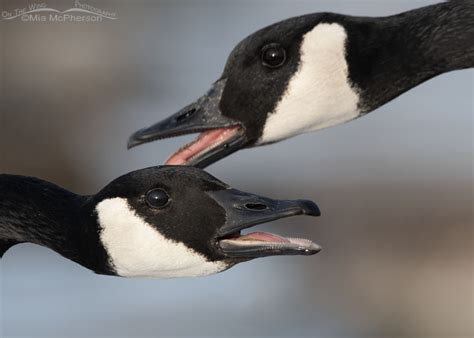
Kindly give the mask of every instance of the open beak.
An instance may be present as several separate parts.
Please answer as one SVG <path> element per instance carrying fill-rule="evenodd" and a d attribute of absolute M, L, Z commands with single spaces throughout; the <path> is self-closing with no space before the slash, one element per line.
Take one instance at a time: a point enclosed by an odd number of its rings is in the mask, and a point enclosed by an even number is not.
<path fill-rule="evenodd" d="M 170 157 L 164 164 L 169 165 L 188 165 L 203 168 L 236 151 L 245 146 L 247 142 L 243 126 L 239 122 L 222 115 L 219 106 L 226 79 L 221 79 L 214 84 L 210 91 L 195 102 L 189 105 L 177 113 L 147 128 L 141 129 L 130 136 L 128 143 L 128 148 L 160 139 L 195 133 L 200 133 L 197 139 L 181 148 Z"/>
<path fill-rule="evenodd" d="M 234 189 L 212 191 L 207 193 L 226 210 L 226 223 L 218 231 L 216 235 L 217 243 L 224 255 L 231 257 L 237 257 L 249 259 L 275 255 L 312 255 L 322 250 L 320 246 L 307 239 L 284 237 L 275 234 L 264 232 L 254 232 L 242 235 L 242 230 L 256 225 L 291 216 L 300 215 L 320 216 L 320 210 L 314 202 L 307 200 L 276 200 L 251 194 Z"/>

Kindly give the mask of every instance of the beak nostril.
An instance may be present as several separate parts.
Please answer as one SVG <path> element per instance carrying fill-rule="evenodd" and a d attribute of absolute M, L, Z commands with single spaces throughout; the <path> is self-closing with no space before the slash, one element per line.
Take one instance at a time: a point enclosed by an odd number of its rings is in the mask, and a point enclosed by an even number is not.
<path fill-rule="evenodd" d="M 176 117 L 176 121 L 180 121 L 188 118 L 192 116 L 196 112 L 196 108 L 193 108 Z"/>
<path fill-rule="evenodd" d="M 251 203 L 246 203 L 244 207 L 250 210 L 264 210 L 268 209 L 267 205 L 266 205 L 262 203 L 255 202 Z"/>

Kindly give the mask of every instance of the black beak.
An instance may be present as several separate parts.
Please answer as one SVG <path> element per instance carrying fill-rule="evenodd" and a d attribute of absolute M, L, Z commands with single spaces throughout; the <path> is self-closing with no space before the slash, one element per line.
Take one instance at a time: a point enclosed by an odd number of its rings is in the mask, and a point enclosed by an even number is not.
<path fill-rule="evenodd" d="M 247 143 L 243 127 L 239 122 L 222 115 L 219 105 L 226 80 L 222 79 L 215 83 L 210 91 L 195 102 L 189 105 L 175 114 L 149 127 L 139 130 L 129 137 L 128 144 L 129 149 L 133 147 L 160 139 L 201 132 L 213 129 L 240 126 L 240 132 L 233 137 L 201 154 L 191 159 L 183 164 L 203 168 L 236 151 L 241 148 Z"/>
<path fill-rule="evenodd" d="M 299 215 L 320 216 L 320 211 L 317 205 L 309 200 L 276 200 L 251 194 L 234 189 L 212 191 L 207 193 L 226 210 L 226 223 L 219 228 L 216 235 L 219 245 L 224 254 L 230 257 L 254 258 L 273 255 L 313 255 L 322 249 L 316 244 L 306 239 L 288 238 L 266 233 L 253 241 L 252 234 L 241 236 L 240 231 L 256 225 L 287 217 Z"/>

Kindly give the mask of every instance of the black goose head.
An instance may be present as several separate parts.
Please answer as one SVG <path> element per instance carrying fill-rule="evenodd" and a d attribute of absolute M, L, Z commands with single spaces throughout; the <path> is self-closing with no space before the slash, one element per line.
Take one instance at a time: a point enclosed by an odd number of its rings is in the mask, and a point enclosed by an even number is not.
<path fill-rule="evenodd" d="M 230 54 L 221 78 L 215 82 L 206 94 L 174 115 L 150 127 L 139 130 L 130 137 L 128 144 L 129 148 L 159 139 L 193 133 L 201 133 L 198 139 L 182 148 L 169 159 L 165 164 L 192 165 L 202 168 L 242 148 L 273 142 L 277 140 L 266 140 L 262 138 L 268 116 L 272 114 L 285 92 L 292 77 L 297 71 L 301 61 L 301 44 L 305 33 L 315 27 L 325 15 L 315 14 L 282 21 L 262 29 L 247 37 L 236 46 Z"/>
<path fill-rule="evenodd" d="M 202 168 L 242 148 L 272 143 L 300 134 L 337 125 L 364 115 L 417 85 L 441 73 L 474 66 L 474 31 L 472 23 L 474 19 L 474 3 L 466 1 L 449 1 L 387 17 L 353 17 L 330 13 L 312 14 L 288 19 L 259 30 L 239 43 L 230 54 L 222 76 L 213 86 L 210 92 L 176 114 L 150 127 L 138 131 L 129 138 L 129 147 L 159 139 L 188 133 L 203 132 L 198 139 L 177 151 L 166 163 L 193 165 Z"/>
<path fill-rule="evenodd" d="M 138 170 L 119 177 L 93 196 L 80 196 L 38 178 L 0 174 L 0 257 L 12 246 L 19 243 L 28 242 L 47 247 L 97 273 L 122 276 L 179 277 L 207 275 L 222 271 L 238 263 L 255 258 L 274 255 L 310 255 L 316 253 L 321 249 L 309 240 L 286 238 L 271 234 L 259 232 L 242 235 L 241 231 L 252 226 L 285 217 L 301 214 L 319 216 L 319 209 L 313 202 L 304 200 L 275 200 L 236 190 L 201 170 L 193 167 L 177 166 L 163 166 Z"/>
<path fill-rule="evenodd" d="M 259 232 L 242 235 L 241 230 L 262 223 L 285 217 L 302 214 L 319 216 L 319 209 L 313 202 L 305 200 L 275 200 L 236 190 L 208 174 L 196 168 L 181 166 L 164 166 L 144 169 L 127 174 L 113 181 L 93 198 L 93 203 L 100 229 L 100 239 L 110 259 L 110 264 L 117 274 L 123 276 L 179 277 L 206 275 L 222 271 L 238 263 L 259 257 L 274 255 L 309 255 L 317 253 L 320 249 L 317 245 L 308 240 L 285 238 L 272 234 Z"/>

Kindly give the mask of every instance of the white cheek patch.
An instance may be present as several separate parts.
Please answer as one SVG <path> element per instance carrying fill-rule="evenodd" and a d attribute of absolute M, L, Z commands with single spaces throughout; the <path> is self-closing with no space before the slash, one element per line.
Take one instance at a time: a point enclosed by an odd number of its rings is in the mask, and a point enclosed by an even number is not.
<path fill-rule="evenodd" d="M 126 200 L 122 198 L 105 199 L 97 205 L 96 210 L 101 228 L 100 238 L 118 275 L 126 277 L 156 277 L 163 278 L 182 277 L 203 276 L 213 274 L 225 270 L 227 266 L 222 262 L 210 262 L 202 255 L 187 247 L 182 243 L 174 241 L 165 237 L 136 214 L 130 207 Z"/>
<path fill-rule="evenodd" d="M 345 30 L 341 25 L 334 23 L 329 24 L 323 22 L 304 35 L 300 49 L 300 63 L 297 71 L 289 81 L 287 89 L 273 112 L 268 116 L 259 144 L 278 141 L 295 135 L 333 126 L 353 119 L 359 116 L 359 111 L 358 107 L 359 97 L 356 90 L 352 87 L 348 77 L 348 68 L 345 53 L 345 44 L 347 36 Z"/>

